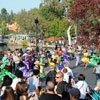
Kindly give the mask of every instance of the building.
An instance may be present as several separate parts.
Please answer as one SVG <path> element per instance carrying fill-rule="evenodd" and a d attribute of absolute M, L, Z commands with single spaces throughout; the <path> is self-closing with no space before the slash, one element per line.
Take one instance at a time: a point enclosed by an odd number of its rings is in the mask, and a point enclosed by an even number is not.
<path fill-rule="evenodd" d="M 23 42 L 22 41 L 28 40 L 27 41 L 31 42 L 31 41 L 36 39 L 35 35 L 29 34 L 31 35 L 26 34 L 23 34 L 19 33 L 21 34 L 9 34 L 8 37 L 10 43 L 15 43 L 19 44 Z"/>
<path fill-rule="evenodd" d="M 59 0 L 60 4 L 62 2 L 66 2 L 68 0 Z"/>

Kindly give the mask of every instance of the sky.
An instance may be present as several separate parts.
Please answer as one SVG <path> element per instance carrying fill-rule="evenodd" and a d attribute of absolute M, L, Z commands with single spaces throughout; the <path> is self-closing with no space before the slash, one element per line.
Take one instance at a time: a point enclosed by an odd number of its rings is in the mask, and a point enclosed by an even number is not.
<path fill-rule="evenodd" d="M 0 12 L 2 8 L 6 8 L 7 12 L 10 13 L 11 11 L 11 10 L 15 13 L 17 13 L 21 11 L 21 9 L 25 9 L 27 11 L 34 8 L 39 8 L 39 6 L 42 0 L 0 0 Z"/>

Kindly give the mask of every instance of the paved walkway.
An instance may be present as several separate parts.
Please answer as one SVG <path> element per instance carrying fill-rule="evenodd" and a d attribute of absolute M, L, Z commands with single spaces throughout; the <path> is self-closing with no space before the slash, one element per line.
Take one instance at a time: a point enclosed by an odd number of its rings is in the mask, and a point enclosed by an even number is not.
<path fill-rule="evenodd" d="M 80 65 L 76 67 L 75 65 L 75 61 L 77 60 L 75 60 L 71 61 L 70 65 L 71 63 L 71 68 L 73 72 L 75 79 L 74 77 L 75 81 L 79 80 L 77 78 L 80 73 L 84 74 L 86 78 L 87 83 L 91 86 L 94 87 L 95 87 L 96 79 L 96 75 L 97 74 L 93 73 L 92 69 L 94 68 L 89 65 L 88 65 L 87 70 L 84 69 L 84 63 L 80 62 Z"/>
<path fill-rule="evenodd" d="M 95 73 L 92 72 L 92 67 L 90 66 L 88 66 L 86 72 L 84 68 L 84 63 L 81 62 L 81 60 L 79 66 L 75 66 L 75 64 L 76 60 L 72 60 L 71 62 L 70 60 L 70 65 L 71 67 L 70 68 L 72 69 L 74 76 L 74 80 L 77 81 L 79 80 L 77 78 L 80 73 L 85 75 L 87 83 L 92 87 L 94 88 L 95 87 L 96 77 Z M 46 69 L 45 67 L 46 74 L 49 70 L 49 68 L 48 67 Z M 45 85 L 44 83 L 43 85 Z M 45 81 L 45 80 L 44 79 L 44 81 Z"/>

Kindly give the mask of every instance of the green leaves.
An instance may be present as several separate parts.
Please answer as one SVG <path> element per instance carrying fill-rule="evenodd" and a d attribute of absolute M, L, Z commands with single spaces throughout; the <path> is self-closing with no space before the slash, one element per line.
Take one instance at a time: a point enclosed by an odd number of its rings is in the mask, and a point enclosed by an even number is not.
<path fill-rule="evenodd" d="M 6 26 L 6 22 L 4 21 L 3 20 L 1 25 L 2 33 L 3 36 L 8 34 L 8 32 Z"/>
<path fill-rule="evenodd" d="M 56 19 L 53 21 L 52 21 L 50 26 L 48 30 L 49 34 L 49 36 L 53 36 L 62 37 L 63 35 L 63 38 L 66 34 L 67 28 L 67 22 L 66 18 L 62 20 Z"/>
<path fill-rule="evenodd" d="M 47 29 L 48 25 L 48 21 L 47 21 L 42 17 L 40 16 L 39 11 L 38 9 L 31 9 L 31 10 L 27 12 L 24 10 L 23 10 L 18 14 L 17 14 L 16 18 L 15 16 L 16 21 L 20 27 L 20 32 L 24 33 L 28 33 L 26 34 L 31 33 L 35 34 L 36 29 L 36 25 L 34 21 L 36 17 L 37 19 L 37 16 L 39 21 L 38 26 L 38 32 L 39 34 L 41 30 L 46 29 Z"/>

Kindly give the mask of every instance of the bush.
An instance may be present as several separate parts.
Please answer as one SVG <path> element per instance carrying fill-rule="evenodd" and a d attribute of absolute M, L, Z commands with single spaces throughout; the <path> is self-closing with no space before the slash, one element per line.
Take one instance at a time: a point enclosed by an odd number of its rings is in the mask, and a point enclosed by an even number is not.
<path fill-rule="evenodd" d="M 24 40 L 23 42 L 22 40 L 22 45 L 24 46 L 28 44 L 28 40 Z"/>
<path fill-rule="evenodd" d="M 49 42 L 47 43 L 50 45 L 53 43 Z"/>

